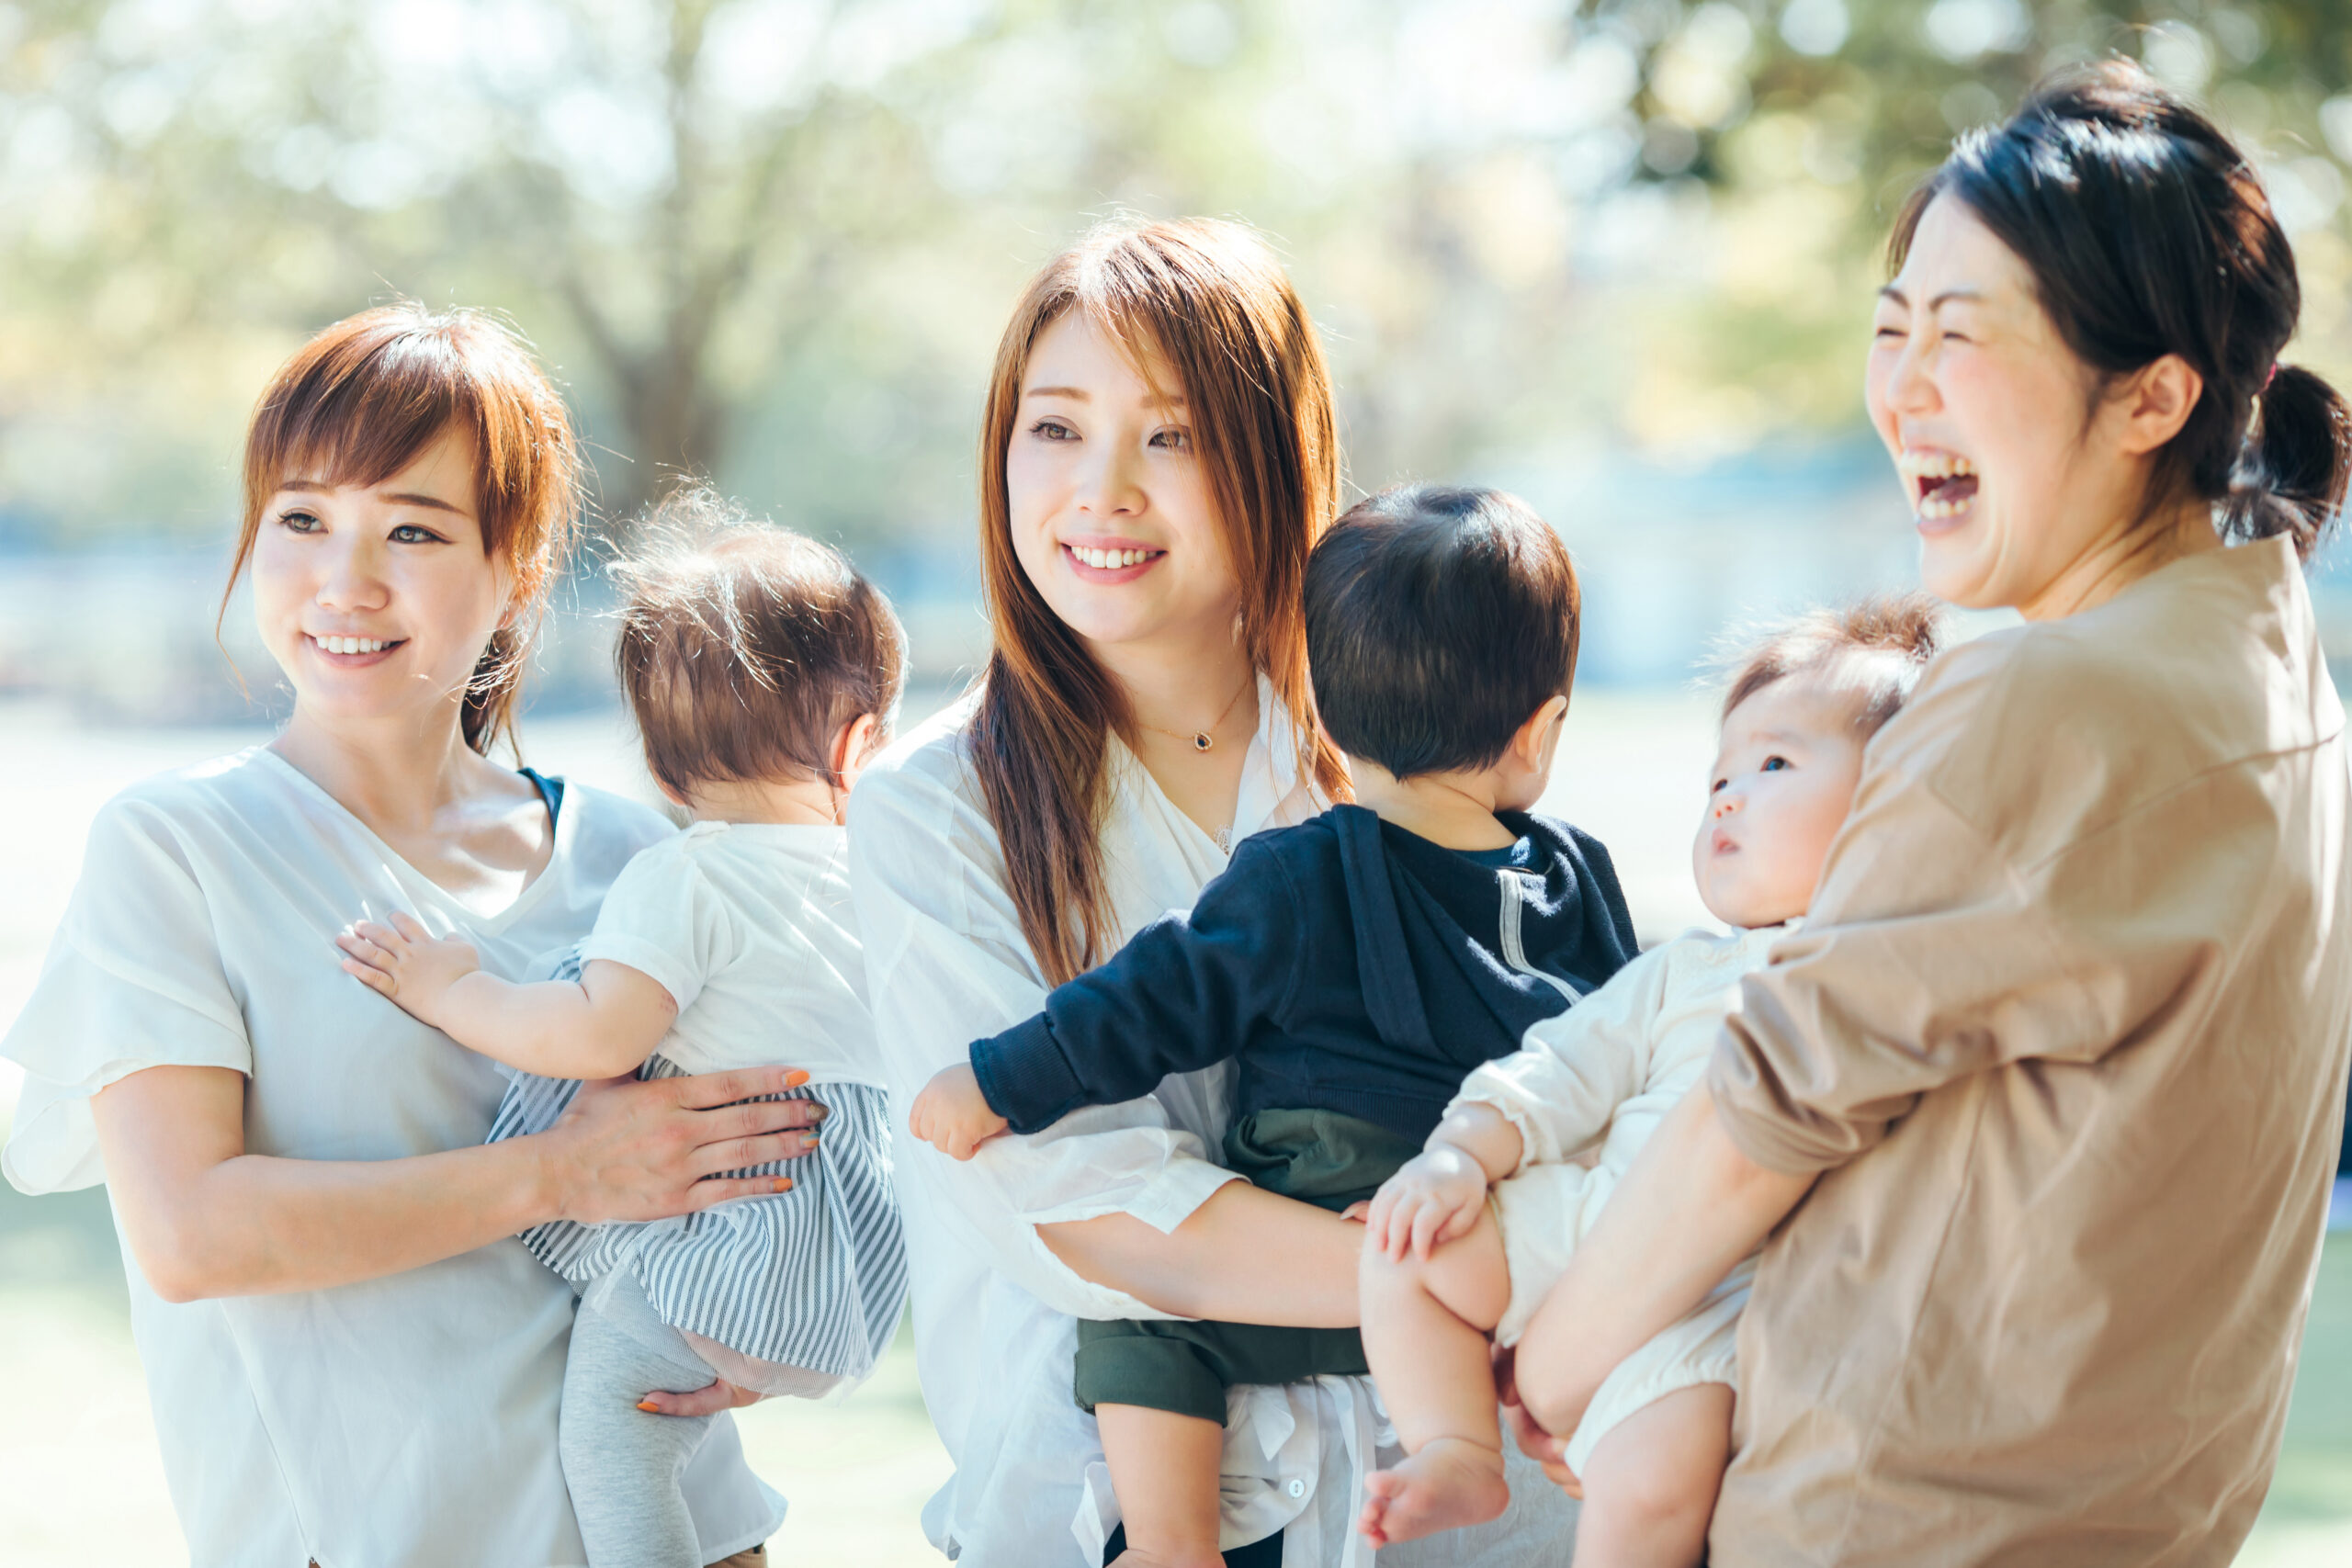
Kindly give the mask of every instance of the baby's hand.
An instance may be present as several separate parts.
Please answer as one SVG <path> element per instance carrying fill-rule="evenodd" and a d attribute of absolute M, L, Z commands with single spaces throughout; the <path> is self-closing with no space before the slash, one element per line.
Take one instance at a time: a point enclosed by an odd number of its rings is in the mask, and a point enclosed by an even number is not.
<path fill-rule="evenodd" d="M 970 1160 L 979 1144 L 1006 1131 L 1009 1122 L 989 1107 L 968 1063 L 954 1065 L 938 1072 L 920 1092 L 910 1113 L 910 1132 L 956 1160 Z"/>
<path fill-rule="evenodd" d="M 1401 1263 L 1408 1250 L 1425 1261 L 1434 1247 L 1467 1234 L 1475 1226 L 1488 1187 L 1486 1172 L 1465 1151 L 1440 1143 L 1401 1167 L 1375 1193 L 1368 1217 L 1366 1245 Z"/>
<path fill-rule="evenodd" d="M 390 927 L 365 920 L 356 922 L 335 939 L 345 956 L 342 969 L 380 992 L 419 1021 L 437 1028 L 447 1028 L 441 1008 L 451 987 L 481 967 L 475 947 L 459 940 L 433 938 L 414 918 L 398 910 L 390 915 Z"/>

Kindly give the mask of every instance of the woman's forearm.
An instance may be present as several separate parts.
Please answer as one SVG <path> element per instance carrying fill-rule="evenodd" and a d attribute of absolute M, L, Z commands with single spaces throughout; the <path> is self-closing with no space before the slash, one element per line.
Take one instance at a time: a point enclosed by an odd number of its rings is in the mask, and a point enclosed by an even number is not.
<path fill-rule="evenodd" d="M 1091 1281 L 1125 1292 L 1160 1311 L 1186 1317 L 1306 1327 L 1353 1327 L 1359 1323 L 1356 1280 L 1363 1227 L 1321 1209 L 1237 1181 L 1227 1182 L 1170 1234 L 1125 1213 L 1037 1226 L 1039 1236 L 1066 1266 Z"/>
<path fill-rule="evenodd" d="M 1640 1153 L 1539 1310 L 1516 1354 L 1518 1394 L 1531 1415 L 1548 1430 L 1562 1437 L 1573 1429 L 1602 1381 L 1625 1357 L 1691 1310 L 1745 1257 L 1754 1250 L 1807 1192 L 1815 1178 L 1773 1172 L 1748 1160 L 1729 1139 L 1702 1082 L 1669 1113 Z"/>
<path fill-rule="evenodd" d="M 489 1244 L 551 1216 L 554 1206 L 547 1171 L 527 1139 L 384 1161 L 312 1161 L 255 1156 L 243 1153 L 243 1076 L 220 1068 L 159 1067 L 133 1075 L 103 1091 L 93 1103 L 94 1119 L 127 1239 L 152 1290 L 170 1301 L 322 1289 L 415 1268 Z"/>
<path fill-rule="evenodd" d="M 810 1099 L 763 1100 L 807 1080 L 796 1068 L 768 1067 L 650 1081 L 583 1084 L 555 1130 L 494 1144 L 374 1161 L 313 1160 L 253 1156 L 244 1149 L 244 1077 L 224 1067 L 156 1066 L 132 1074 L 96 1095 L 91 1105 L 110 1190 L 130 1250 L 149 1285 L 166 1300 L 320 1290 L 404 1271 L 471 1250 L 550 1219 L 628 1222 L 690 1213 L 723 1201 L 783 1191 L 789 1179 L 719 1176 L 809 1153 L 826 1108 Z"/>

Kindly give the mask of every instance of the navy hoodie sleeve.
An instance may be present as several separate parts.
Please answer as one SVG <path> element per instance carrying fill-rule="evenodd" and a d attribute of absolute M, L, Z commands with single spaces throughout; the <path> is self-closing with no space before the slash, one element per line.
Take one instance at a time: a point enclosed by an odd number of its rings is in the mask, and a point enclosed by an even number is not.
<path fill-rule="evenodd" d="M 1191 911 L 1171 913 L 1144 929 L 1106 963 L 1051 991 L 1042 1014 L 970 1047 L 970 1059 L 985 1099 L 1016 1133 L 1035 1133 L 1081 1106 L 1119 1103 L 1149 1093 L 1167 1074 L 1202 1069 L 1236 1055 L 1260 1021 L 1278 1014 L 1290 994 L 1301 954 L 1302 927 L 1296 890 L 1275 852 L 1246 839 L 1225 872 L 1208 885 Z"/>

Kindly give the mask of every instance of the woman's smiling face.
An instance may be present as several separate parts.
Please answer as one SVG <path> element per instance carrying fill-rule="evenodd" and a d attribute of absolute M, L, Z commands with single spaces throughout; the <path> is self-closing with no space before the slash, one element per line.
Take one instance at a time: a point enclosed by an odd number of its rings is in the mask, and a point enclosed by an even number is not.
<path fill-rule="evenodd" d="M 1971 607 L 2016 606 L 2030 613 L 2072 565 L 2131 524 L 2145 483 L 2145 464 L 2120 449 L 2126 442 L 2114 400 L 2100 398 L 2098 378 L 2062 339 L 2040 303 L 2030 269 L 1963 203 L 1948 194 L 1934 198 L 1918 223 L 1900 273 L 1879 297 L 1866 384 L 1869 414 L 1904 479 L 1922 541 L 1922 585 L 1942 600 Z"/>
<path fill-rule="evenodd" d="M 1056 615 L 1098 649 L 1150 643 L 1184 645 L 1228 634 L 1241 605 L 1239 585 L 1180 386 L 1163 366 L 1153 366 L 1158 391 L 1118 344 L 1082 311 L 1071 310 L 1040 332 L 1027 359 L 1012 433 L 1004 457 L 1012 542 L 1022 569 Z"/>
<path fill-rule="evenodd" d="M 426 446 L 403 468 L 374 486 L 342 486 L 295 477 L 283 482 L 264 509 L 252 559 L 255 616 L 265 642 L 296 690 L 298 710 L 330 723 L 426 718 L 437 707 L 452 707 L 508 609 L 508 576 L 486 551 L 477 512 L 478 466 L 470 436 L 451 431 Z"/>

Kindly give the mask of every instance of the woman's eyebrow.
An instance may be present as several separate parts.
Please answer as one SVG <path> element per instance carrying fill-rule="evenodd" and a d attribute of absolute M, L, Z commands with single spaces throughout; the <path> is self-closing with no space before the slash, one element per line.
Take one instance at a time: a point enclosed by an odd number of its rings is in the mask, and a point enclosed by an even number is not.
<path fill-rule="evenodd" d="M 1925 309 L 1931 312 L 1949 302 L 1983 303 L 1984 297 L 1981 291 L 1973 288 L 1955 288 L 1941 291 L 1927 299 Z M 1907 308 L 1911 303 L 1903 290 L 1893 283 L 1879 289 L 1879 297 Z"/>
<path fill-rule="evenodd" d="M 1066 386 L 1030 387 L 1023 394 L 1023 398 L 1049 397 L 1065 399 L 1083 402 L 1091 401 L 1091 394 L 1082 389 Z"/>
<path fill-rule="evenodd" d="M 440 498 L 419 492 L 394 492 L 382 495 L 379 499 L 387 502 L 441 511 L 461 517 L 469 517 L 470 513 L 464 509 Z"/>

